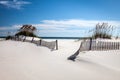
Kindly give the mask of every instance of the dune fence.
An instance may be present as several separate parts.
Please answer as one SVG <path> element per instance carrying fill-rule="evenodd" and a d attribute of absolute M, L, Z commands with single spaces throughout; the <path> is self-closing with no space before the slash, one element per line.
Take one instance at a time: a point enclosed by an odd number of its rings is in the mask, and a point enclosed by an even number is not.
<path fill-rule="evenodd" d="M 40 42 L 40 44 L 39 45 L 48 47 L 49 48 L 52 50 L 56 49 L 57 51 L 58 49 L 58 41 L 56 40 L 57 41 L 53 41 L 49 42 L 41 39 Z"/>
<path fill-rule="evenodd" d="M 98 41 L 98 43 L 92 44 L 90 50 L 115 50 L 120 49 L 119 46 L 120 46 L 120 42 L 102 42 Z"/>
<path fill-rule="evenodd" d="M 80 51 L 85 51 L 94 50 L 92 51 L 97 50 L 119 50 L 120 48 L 120 41 L 104 40 L 100 40 L 90 39 L 91 40 L 83 41 L 81 42 L 81 46 Z"/>
<path fill-rule="evenodd" d="M 35 37 L 30 37 L 32 38 L 27 39 L 27 37 L 23 36 L 15 36 L 11 39 L 17 41 L 30 42 L 36 44 L 38 46 L 44 46 L 52 50 L 58 50 L 58 40 L 52 41 L 46 41 L 42 39 L 36 40 L 35 41 Z"/>
<path fill-rule="evenodd" d="M 120 48 L 120 41 L 118 40 L 109 40 L 105 39 L 107 40 L 103 39 L 100 39 L 96 40 L 98 39 L 94 39 L 90 38 L 92 39 L 83 40 L 80 45 L 79 49 L 72 55 L 69 57 L 68 56 L 68 60 L 73 60 L 74 61 L 77 56 L 77 54 L 78 56 L 80 52 L 85 51 L 104 51 L 107 50 L 105 51 L 110 50 L 119 50 Z"/>

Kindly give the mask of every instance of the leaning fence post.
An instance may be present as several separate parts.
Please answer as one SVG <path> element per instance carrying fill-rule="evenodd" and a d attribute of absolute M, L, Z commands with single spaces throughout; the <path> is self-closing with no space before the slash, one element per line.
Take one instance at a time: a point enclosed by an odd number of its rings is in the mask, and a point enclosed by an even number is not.
<path fill-rule="evenodd" d="M 90 43 L 89 50 L 91 50 L 92 44 L 92 38 L 90 38 Z"/>
<path fill-rule="evenodd" d="M 56 39 L 56 50 L 58 50 L 58 41 Z"/>

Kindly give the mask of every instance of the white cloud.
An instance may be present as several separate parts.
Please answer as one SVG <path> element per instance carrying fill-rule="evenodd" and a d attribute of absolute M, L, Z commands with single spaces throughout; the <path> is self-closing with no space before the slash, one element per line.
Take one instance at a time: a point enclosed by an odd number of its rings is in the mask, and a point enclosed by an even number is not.
<path fill-rule="evenodd" d="M 8 26 L 0 27 L 0 31 L 7 30 L 15 30 L 20 28 L 22 26 L 20 25 L 14 25 L 12 26 Z"/>
<path fill-rule="evenodd" d="M 23 8 L 21 7 L 27 4 L 31 4 L 31 2 L 24 1 L 12 0 L 14 1 L 9 1 L 5 0 L 7 1 L 0 1 L 0 4 L 5 6 L 9 8 L 19 9 Z"/>
<path fill-rule="evenodd" d="M 18 30 L 21 26 L 22 25 L 15 25 L 11 26 L 2 26 L 4 27 L 0 26 L 0 36 L 4 36 L 8 35 L 8 32 L 10 32 L 10 35 L 14 35 Z"/>
<path fill-rule="evenodd" d="M 90 26 L 89 27 L 93 26 L 97 23 L 99 22 L 97 21 L 93 21 L 81 20 L 71 19 L 69 20 L 43 20 L 42 22 L 46 24 L 52 25 L 56 26 L 54 25 L 61 26 L 67 26 L 65 27 L 73 26 L 86 27 Z"/>
<path fill-rule="evenodd" d="M 75 19 L 71 19 L 69 20 L 44 20 L 40 22 L 42 23 L 38 24 L 32 24 L 35 26 L 39 28 L 39 27 L 50 28 L 61 28 L 74 27 L 87 28 L 91 28 L 95 27 L 97 23 L 103 23 L 104 22 L 109 24 L 110 25 L 114 26 L 115 27 L 119 27 L 120 25 L 120 21 L 114 21 L 100 20 L 102 21 L 98 20 L 85 20 Z"/>
<path fill-rule="evenodd" d="M 104 22 L 109 24 L 107 25 L 112 25 L 114 28 L 115 30 L 116 28 L 119 29 L 120 27 L 120 21 L 114 21 L 100 20 L 88 20 L 75 19 L 71 19 L 67 20 L 44 20 L 40 22 L 42 23 L 38 24 L 32 24 L 35 26 L 39 29 L 39 33 L 43 35 L 47 35 L 45 34 L 51 35 L 49 34 L 53 35 L 53 32 L 55 36 L 55 33 L 59 35 L 63 35 L 60 33 L 64 33 L 64 35 L 68 35 L 69 33 L 69 36 L 74 36 L 72 35 L 81 36 L 79 35 L 83 36 L 87 36 L 91 34 L 92 33 L 88 33 L 90 29 L 93 29 L 96 25 L 98 23 L 102 23 Z"/>
<path fill-rule="evenodd" d="M 110 25 L 114 26 L 116 28 L 114 29 L 120 30 L 120 21 L 114 21 L 100 20 L 102 21 L 96 20 L 88 20 L 74 19 L 70 19 L 68 20 L 43 20 L 38 24 L 31 24 L 34 26 L 38 29 L 37 34 L 39 34 L 41 36 L 57 36 L 55 35 L 62 36 L 81 36 L 79 35 L 83 36 L 87 36 L 91 34 L 92 33 L 88 33 L 89 30 L 94 28 L 97 23 L 100 23 L 105 22 L 109 24 Z M 18 29 L 23 25 L 14 25 L 10 27 L 0 27 L 0 30 L 9 30 Z M 114 34 L 115 34 L 119 31 L 115 31 Z"/>

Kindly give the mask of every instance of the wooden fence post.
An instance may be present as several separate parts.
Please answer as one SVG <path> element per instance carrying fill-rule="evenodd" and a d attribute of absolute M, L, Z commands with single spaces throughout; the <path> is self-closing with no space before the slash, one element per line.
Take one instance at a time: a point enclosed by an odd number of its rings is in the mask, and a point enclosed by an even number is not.
<path fill-rule="evenodd" d="M 106 41 L 105 44 L 105 50 L 108 50 L 108 45 Z"/>
<path fill-rule="evenodd" d="M 40 38 L 40 46 L 42 41 Z"/>
<path fill-rule="evenodd" d="M 116 41 L 115 43 L 115 50 L 116 48 Z"/>
<path fill-rule="evenodd" d="M 117 42 L 117 48 L 119 51 L 119 42 Z"/>
<path fill-rule="evenodd" d="M 56 50 L 58 50 L 58 41 L 56 39 Z"/>
<path fill-rule="evenodd" d="M 16 35 L 14 38 L 15 42 L 16 40 Z"/>
<path fill-rule="evenodd" d="M 114 42 L 112 42 L 112 50 L 114 50 Z"/>
<path fill-rule="evenodd" d="M 119 49 L 119 41 L 118 43 L 118 51 Z"/>
<path fill-rule="evenodd" d="M 34 36 L 31 41 L 32 43 L 34 39 Z"/>
<path fill-rule="evenodd" d="M 23 43 L 26 39 L 26 35 L 23 41 Z"/>
<path fill-rule="evenodd" d="M 91 48 L 92 46 L 92 38 L 90 38 L 90 43 L 89 50 L 93 49 Z"/>
<path fill-rule="evenodd" d="M 114 44 L 114 50 L 115 48 L 115 42 L 113 42 Z"/>

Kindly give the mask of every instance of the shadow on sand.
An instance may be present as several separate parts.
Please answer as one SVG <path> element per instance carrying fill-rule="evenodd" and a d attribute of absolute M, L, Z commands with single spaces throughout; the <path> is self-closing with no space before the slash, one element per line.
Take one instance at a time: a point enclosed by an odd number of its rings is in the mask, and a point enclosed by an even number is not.
<path fill-rule="evenodd" d="M 107 71 L 105 70 L 110 71 L 115 71 L 113 69 L 108 66 L 105 65 L 101 63 L 99 63 L 88 58 L 78 57 L 77 57 L 75 61 L 76 62 L 81 64 L 81 65 L 86 67 L 87 68 L 94 70 L 100 70 L 105 71 L 103 70 Z"/>

